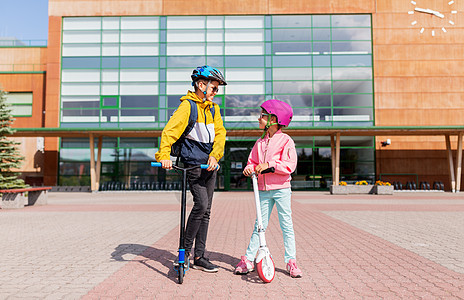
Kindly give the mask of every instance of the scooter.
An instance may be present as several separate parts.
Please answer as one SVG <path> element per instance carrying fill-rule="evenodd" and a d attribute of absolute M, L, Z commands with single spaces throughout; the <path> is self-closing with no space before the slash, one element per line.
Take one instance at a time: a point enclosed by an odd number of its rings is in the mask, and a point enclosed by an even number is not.
<path fill-rule="evenodd" d="M 186 205 L 187 177 L 187 171 L 192 170 L 197 168 L 206 169 L 210 166 L 206 164 L 199 165 L 187 168 L 183 168 L 173 164 L 173 168 L 181 171 L 182 175 L 182 186 L 181 207 L 180 234 L 178 254 L 177 259 L 173 262 L 174 269 L 177 273 L 178 277 L 178 283 L 182 285 L 184 277 L 186 271 L 189 270 L 190 264 L 188 257 L 185 257 L 185 227 Z M 163 165 L 158 162 L 151 162 L 151 166 L 156 167 L 160 167 Z"/>
<path fill-rule="evenodd" d="M 270 283 L 274 279 L 275 275 L 275 265 L 269 250 L 266 244 L 265 235 L 265 230 L 262 221 L 261 210 L 257 178 L 257 174 L 253 172 L 251 176 L 252 180 L 254 194 L 256 207 L 257 221 L 257 227 L 259 238 L 260 245 L 255 261 L 257 270 L 259 277 L 262 281 L 266 283 Z M 261 174 L 272 173 L 276 170 L 272 167 L 265 170 L 261 172 Z"/>

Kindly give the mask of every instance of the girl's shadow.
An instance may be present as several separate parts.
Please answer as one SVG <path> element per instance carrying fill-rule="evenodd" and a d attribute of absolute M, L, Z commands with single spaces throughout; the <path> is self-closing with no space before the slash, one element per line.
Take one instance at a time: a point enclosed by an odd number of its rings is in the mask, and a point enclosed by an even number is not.
<path fill-rule="evenodd" d="M 118 261 L 128 261 L 137 262 L 177 283 L 177 273 L 173 267 L 173 262 L 177 256 L 171 252 L 166 250 L 138 244 L 119 244 L 111 254 L 111 259 Z M 207 251 L 207 254 L 213 263 L 220 263 L 219 268 L 226 272 L 230 272 L 230 276 L 241 276 L 242 280 L 254 283 L 263 283 L 259 277 L 256 270 L 246 275 L 235 275 L 234 272 L 236 266 L 239 261 L 239 258 L 231 256 L 227 254 L 211 251 Z M 150 260 L 159 262 L 169 270 L 167 274 L 164 272 L 152 266 L 149 262 Z M 124 255 L 135 255 L 136 257 L 132 259 L 125 259 Z M 286 274 L 285 270 L 276 268 L 276 273 L 282 273 Z M 229 267 L 223 267 L 224 264 L 231 266 Z"/>

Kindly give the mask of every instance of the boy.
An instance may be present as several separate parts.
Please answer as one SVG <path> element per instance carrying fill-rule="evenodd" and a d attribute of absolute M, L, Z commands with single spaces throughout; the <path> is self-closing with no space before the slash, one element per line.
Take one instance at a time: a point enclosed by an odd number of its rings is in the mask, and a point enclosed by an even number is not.
<path fill-rule="evenodd" d="M 187 221 L 185 236 L 186 259 L 188 258 L 195 239 L 195 247 L 193 268 L 209 272 L 218 272 L 218 267 L 210 262 L 204 255 L 213 196 L 218 167 L 218 161 L 223 157 L 226 133 L 220 113 L 219 105 L 212 102 L 214 97 L 218 92 L 219 85 L 228 85 L 220 71 L 207 65 L 194 69 L 191 77 L 195 92 L 190 91 L 180 99 L 181 103 L 169 120 L 162 132 L 159 151 L 155 155 L 156 160 L 161 163 L 164 169 L 172 170 L 172 163 L 170 159 L 171 147 L 181 136 L 188 124 L 191 111 L 191 102 L 197 107 L 198 117 L 193 128 L 182 143 L 179 157 L 186 167 L 202 164 L 209 164 L 208 169 L 204 170 L 197 168 L 188 172 L 187 177 L 194 203 Z M 214 117 L 211 109 L 214 105 Z"/>

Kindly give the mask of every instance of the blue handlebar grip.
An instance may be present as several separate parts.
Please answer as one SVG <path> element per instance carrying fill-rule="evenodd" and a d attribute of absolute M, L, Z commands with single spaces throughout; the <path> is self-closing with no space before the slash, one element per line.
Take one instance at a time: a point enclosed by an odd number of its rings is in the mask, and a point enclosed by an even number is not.
<path fill-rule="evenodd" d="M 207 164 L 202 164 L 200 165 L 201 169 L 206 169 L 210 166 Z M 217 171 L 219 168 L 219 164 L 216 169 Z"/>
<path fill-rule="evenodd" d="M 151 166 L 154 167 L 160 167 L 163 165 L 159 162 L 151 162 Z"/>

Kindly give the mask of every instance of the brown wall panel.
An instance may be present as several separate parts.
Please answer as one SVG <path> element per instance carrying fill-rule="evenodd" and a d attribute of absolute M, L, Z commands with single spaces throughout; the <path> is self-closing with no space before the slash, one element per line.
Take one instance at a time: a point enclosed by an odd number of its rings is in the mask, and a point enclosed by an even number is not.
<path fill-rule="evenodd" d="M 377 110 L 386 109 L 413 108 L 434 109 L 437 107 L 437 103 L 441 103 L 446 98 L 446 106 L 458 109 L 464 109 L 464 100 L 461 93 L 432 93 L 428 92 L 420 93 L 396 93 L 398 92 L 388 93 L 384 92 L 377 94 L 377 101 L 375 106 Z"/>
<path fill-rule="evenodd" d="M 269 14 L 303 14 L 334 13 L 350 13 L 354 12 L 361 13 L 372 13 L 375 9 L 375 2 L 371 0 L 360 0 L 354 1 L 336 0 L 298 0 L 294 1 L 278 0 L 269 0 Z"/>
<path fill-rule="evenodd" d="M 161 15 L 162 13 L 163 1 L 159 0 L 90 0 L 82 1 L 60 0 L 49 0 L 49 16 L 100 16 L 123 15 Z M 187 6 L 190 10 L 193 6 L 204 7 L 211 5 L 208 3 L 195 3 L 190 2 L 182 8 L 183 12 Z M 172 1 L 168 1 L 163 5 L 168 5 Z"/>
<path fill-rule="evenodd" d="M 452 108 L 446 109 L 422 109 L 418 108 L 416 109 L 390 109 L 376 110 L 376 125 L 379 126 L 449 126 L 462 126 L 463 122 L 462 116 L 464 116 L 464 109 L 456 109 Z"/>
<path fill-rule="evenodd" d="M 32 117 L 15 117 L 15 120 L 12 126 L 14 128 L 29 128 L 42 127 L 43 115 L 42 113 L 43 109 L 44 87 L 45 83 L 45 74 L 41 73 L 35 74 L 30 73 L 24 74 L 0 74 L 0 86 L 3 86 L 3 89 L 8 92 L 33 92 Z"/>
<path fill-rule="evenodd" d="M 441 60 L 416 61 L 400 60 L 394 60 L 390 61 L 384 60 L 386 61 L 376 61 L 376 67 L 374 71 L 374 77 L 395 77 L 399 76 L 418 77 L 430 77 L 443 76 L 447 77 L 454 76 L 452 77 L 464 76 L 464 60 L 457 61 Z"/>
<path fill-rule="evenodd" d="M 441 44 L 419 45 L 376 45 L 374 51 L 374 56 L 375 62 L 396 60 L 419 61 L 427 61 L 431 60 L 438 61 L 444 61 L 451 60 L 462 61 L 464 58 L 464 43 L 459 44 Z"/>
<path fill-rule="evenodd" d="M 224 14 L 228 15 L 239 14 L 268 14 L 268 0 L 256 0 L 250 3 L 248 0 L 232 0 L 228 1 L 220 0 L 211 0 L 207 2 L 194 4 L 189 0 L 172 0 L 168 1 L 164 1 L 162 14 L 167 15 L 213 15 Z"/>

